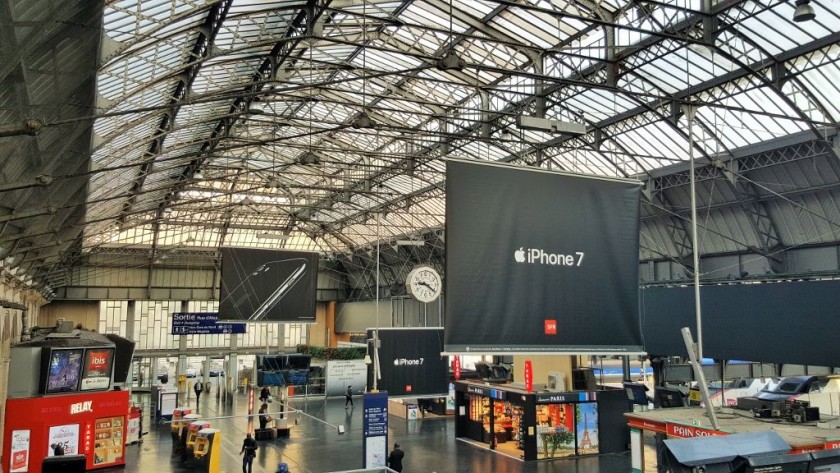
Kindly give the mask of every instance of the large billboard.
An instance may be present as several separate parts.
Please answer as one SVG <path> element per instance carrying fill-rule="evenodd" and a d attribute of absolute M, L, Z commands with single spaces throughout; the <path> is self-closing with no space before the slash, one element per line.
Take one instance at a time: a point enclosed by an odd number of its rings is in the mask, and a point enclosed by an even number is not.
<path fill-rule="evenodd" d="M 378 389 L 386 391 L 392 396 L 446 395 L 448 391 L 448 370 L 447 357 L 441 355 L 443 348 L 443 328 L 378 328 L 380 373 L 381 377 L 378 381 Z M 373 386 L 373 364 L 371 364 L 368 373 L 368 387 Z M 367 339 L 374 339 L 374 329 L 367 329 Z M 372 358 L 375 353 L 370 353 Z"/>
<path fill-rule="evenodd" d="M 504 165 L 448 160 L 446 173 L 446 290 L 445 349 L 446 353 L 608 353 L 623 354 L 643 352 L 638 303 L 639 210 L 640 185 L 638 181 L 598 178 Z"/>
<path fill-rule="evenodd" d="M 221 248 L 221 285 L 219 311 L 219 319 L 248 322 L 269 322 L 314 323 L 318 267 L 319 258 L 317 253 L 306 252 L 237 248 Z"/>

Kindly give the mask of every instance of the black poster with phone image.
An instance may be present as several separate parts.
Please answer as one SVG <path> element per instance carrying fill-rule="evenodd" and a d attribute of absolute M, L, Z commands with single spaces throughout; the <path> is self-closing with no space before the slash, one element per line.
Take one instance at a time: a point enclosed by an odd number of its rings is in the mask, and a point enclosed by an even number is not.
<path fill-rule="evenodd" d="M 315 304 L 319 254 L 310 252 L 285 251 L 238 248 L 222 248 L 221 281 L 219 312 L 219 320 L 228 320 L 242 322 L 270 322 L 313 323 L 315 319 Z"/>

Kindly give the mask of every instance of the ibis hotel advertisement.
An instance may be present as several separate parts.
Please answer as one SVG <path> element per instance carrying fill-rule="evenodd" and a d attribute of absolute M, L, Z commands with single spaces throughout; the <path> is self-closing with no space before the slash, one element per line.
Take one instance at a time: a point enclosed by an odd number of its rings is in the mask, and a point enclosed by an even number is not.
<path fill-rule="evenodd" d="M 244 322 L 268 322 L 315 323 L 315 316 L 317 281 L 319 258 L 317 253 L 308 252 L 237 248 L 221 248 L 221 284 L 219 310 L 219 320 L 228 320 Z"/>
<path fill-rule="evenodd" d="M 638 273 L 640 182 L 575 175 L 518 166 L 447 160 L 446 181 L 446 288 L 445 351 L 450 354 L 493 353 L 585 352 L 627 354 L 643 352 L 638 302 Z"/>
<path fill-rule="evenodd" d="M 387 391 L 390 396 L 411 396 L 430 395 L 445 396 L 448 392 L 448 358 L 440 355 L 443 350 L 443 328 L 382 328 L 378 330 L 368 329 L 366 338 L 370 340 L 374 338 L 374 332 L 378 332 L 379 346 L 378 352 L 381 377 L 378 381 L 378 389 Z M 373 386 L 373 363 L 368 368 L 367 386 Z M 368 348 L 371 359 L 376 359 L 370 343 Z"/>

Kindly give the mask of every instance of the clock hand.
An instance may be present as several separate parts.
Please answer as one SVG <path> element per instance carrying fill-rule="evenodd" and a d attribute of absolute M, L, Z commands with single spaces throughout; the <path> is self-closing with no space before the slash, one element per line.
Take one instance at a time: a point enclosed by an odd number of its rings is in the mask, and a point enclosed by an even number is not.
<path fill-rule="evenodd" d="M 425 286 L 431 290 L 433 291 L 435 290 L 432 286 L 427 283 L 423 281 L 418 281 L 418 284 Z"/>

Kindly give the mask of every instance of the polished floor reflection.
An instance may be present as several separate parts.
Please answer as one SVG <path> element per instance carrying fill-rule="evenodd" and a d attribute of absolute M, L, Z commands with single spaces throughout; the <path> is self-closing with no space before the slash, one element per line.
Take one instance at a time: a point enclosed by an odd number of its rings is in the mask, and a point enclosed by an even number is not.
<path fill-rule="evenodd" d="M 406 453 L 403 473 L 484 473 L 605 472 L 630 472 L 629 453 L 587 457 L 583 459 L 524 462 L 455 440 L 453 419 L 449 418 L 422 419 L 411 422 L 391 415 L 389 422 L 389 444 L 399 442 Z M 362 399 L 357 397 L 355 408 L 345 410 L 343 398 L 325 400 L 292 400 L 292 406 L 308 414 L 299 416 L 289 438 L 261 442 L 253 467 L 253 472 L 274 473 L 279 462 L 288 463 L 291 473 L 321 473 L 362 468 Z M 247 428 L 245 417 L 247 410 L 245 395 L 234 396 L 233 402 L 227 405 L 212 394 L 203 397 L 199 412 L 222 432 L 221 472 L 234 473 L 241 471 L 241 458 L 238 453 Z M 142 444 L 127 446 L 127 473 L 189 472 L 195 469 L 181 463 L 180 458 L 172 454 L 168 425 L 149 425 L 147 416 L 145 427 L 148 432 Z M 346 434 L 339 435 L 336 425 L 345 425 Z M 139 399 L 148 407 L 148 395 Z M 293 415 L 289 424 L 295 424 Z"/>

